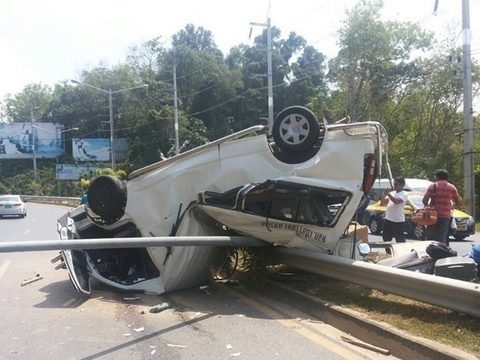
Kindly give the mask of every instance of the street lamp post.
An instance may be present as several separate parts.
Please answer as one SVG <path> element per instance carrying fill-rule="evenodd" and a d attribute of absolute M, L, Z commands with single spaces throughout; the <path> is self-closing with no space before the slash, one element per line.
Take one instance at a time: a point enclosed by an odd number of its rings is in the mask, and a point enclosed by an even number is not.
<path fill-rule="evenodd" d="M 114 133 L 113 109 L 113 105 L 112 96 L 113 94 L 148 87 L 148 85 L 144 84 L 134 87 L 113 91 L 110 89 L 106 90 L 92 85 L 87 83 L 82 82 L 75 80 L 71 80 L 71 82 L 79 85 L 83 85 L 94 89 L 101 92 L 108 94 L 109 106 L 110 130 L 110 142 L 111 164 L 112 170 L 115 171 L 115 153 L 114 140 L 115 142 Z"/>

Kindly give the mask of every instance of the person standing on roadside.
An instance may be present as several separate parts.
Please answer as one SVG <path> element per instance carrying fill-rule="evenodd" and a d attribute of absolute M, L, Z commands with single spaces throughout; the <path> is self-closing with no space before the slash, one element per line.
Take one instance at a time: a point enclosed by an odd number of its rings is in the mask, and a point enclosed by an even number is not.
<path fill-rule="evenodd" d="M 381 200 L 381 205 L 386 207 L 385 217 L 383 227 L 383 234 L 382 232 L 383 241 L 392 241 L 393 236 L 397 243 L 405 242 L 404 227 L 405 219 L 404 210 L 408 197 L 407 192 L 403 189 L 405 185 L 405 177 L 399 176 L 394 179 L 394 190 L 386 193 Z"/>
<path fill-rule="evenodd" d="M 459 196 L 458 191 L 454 185 L 448 182 L 448 173 L 445 169 L 440 169 L 435 172 L 436 182 L 428 187 L 422 201 L 425 206 L 433 207 L 437 212 L 437 222 L 427 228 L 427 238 L 433 240 L 443 243 L 448 245 L 449 241 L 448 240 L 452 208 L 459 202 Z"/>

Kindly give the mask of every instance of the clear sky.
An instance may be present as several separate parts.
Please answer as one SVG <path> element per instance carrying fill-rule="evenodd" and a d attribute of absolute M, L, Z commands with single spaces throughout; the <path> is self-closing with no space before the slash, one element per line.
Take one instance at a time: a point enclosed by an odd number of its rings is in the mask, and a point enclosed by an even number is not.
<path fill-rule="evenodd" d="M 51 85 L 57 82 L 78 77 L 81 70 L 95 67 L 101 62 L 114 65 L 124 60 L 129 47 L 159 36 L 168 44 L 172 35 L 189 23 L 211 30 L 216 43 L 225 55 L 232 46 L 242 43 L 252 44 L 249 38 L 250 22 L 266 22 L 269 0 L 81 0 L 0 0 L 0 99 L 8 92 L 20 92 L 27 83 L 38 82 Z M 335 35 L 345 16 L 345 9 L 353 6 L 357 0 L 270 0 L 272 25 L 279 27 L 285 37 L 291 30 L 302 36 L 311 44 L 330 58 L 336 55 Z M 384 0 L 384 18 L 418 22 L 422 26 L 433 31 L 440 37 L 451 30 L 458 35 L 458 45 L 462 45 L 461 28 L 461 10 L 462 0 L 439 0 L 438 15 L 432 16 L 435 0 Z M 470 0 L 470 18 L 472 34 L 472 56 L 480 59 L 480 0 Z M 253 35 L 258 35 L 262 29 L 253 27 Z"/>

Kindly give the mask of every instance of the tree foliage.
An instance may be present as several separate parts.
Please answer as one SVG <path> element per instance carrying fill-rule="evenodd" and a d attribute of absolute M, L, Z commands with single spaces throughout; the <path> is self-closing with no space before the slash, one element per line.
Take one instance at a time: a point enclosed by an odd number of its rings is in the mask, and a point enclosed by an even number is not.
<path fill-rule="evenodd" d="M 17 94 L 7 96 L 3 101 L 2 113 L 8 122 L 28 122 L 32 120 L 39 122 L 57 122 L 66 128 L 79 127 L 79 132 L 65 133 L 66 145 L 72 137 L 110 137 L 108 91 L 112 91 L 115 137 L 128 139 L 129 148 L 126 160 L 118 166 L 124 178 L 131 171 L 160 160 L 172 150 L 175 142 L 175 112 L 178 118 L 180 143 L 186 150 L 250 126 L 265 123 L 268 115 L 267 87 L 267 29 L 263 29 L 250 44 L 237 44 L 225 56 L 216 45 L 213 34 L 205 28 L 188 24 L 167 40 L 157 37 L 132 47 L 124 62 L 110 67 L 103 64 L 83 71 L 77 80 L 105 91 L 100 91 L 84 85 L 62 82 L 51 87 L 40 84 L 30 84 Z M 354 121 L 377 120 L 388 130 L 390 141 L 390 160 L 394 173 L 412 177 L 431 178 L 435 168 L 442 167 L 450 170 L 454 182 L 462 187 L 463 126 L 461 108 L 463 91 L 459 65 L 451 60 L 460 57 L 460 51 L 450 39 L 435 46 L 432 35 L 413 23 L 381 20 L 380 13 L 383 5 L 380 0 L 361 0 L 348 11 L 338 34 L 339 52 L 330 61 L 299 34 L 293 32 L 285 35 L 276 26 L 271 29 L 272 49 L 274 114 L 290 105 L 307 105 L 320 117 L 332 122 L 348 114 Z M 32 193 L 48 195 L 57 194 L 79 196 L 86 182 L 55 181 L 53 160 L 38 159 L 40 174 L 37 181 L 32 180 L 32 165 L 30 160 L 1 160 L 0 165 L 0 192 Z M 478 64 L 473 65 L 474 90 L 478 92 L 479 78 Z M 178 103 L 174 108 L 174 69 L 176 76 Z M 60 162 L 73 162 L 68 154 L 60 158 Z M 148 88 L 123 91 L 147 83 Z"/>

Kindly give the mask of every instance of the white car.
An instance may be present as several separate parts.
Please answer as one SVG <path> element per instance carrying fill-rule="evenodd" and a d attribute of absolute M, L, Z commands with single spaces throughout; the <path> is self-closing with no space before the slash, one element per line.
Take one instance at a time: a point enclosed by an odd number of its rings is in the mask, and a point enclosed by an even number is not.
<path fill-rule="evenodd" d="M 2 195 L 0 198 L 0 218 L 7 216 L 16 216 L 23 217 L 27 216 L 27 209 L 26 204 L 22 200 L 20 196 L 16 195 Z"/>
<path fill-rule="evenodd" d="M 126 237 L 248 235 L 264 241 L 268 244 L 303 248 L 338 256 L 339 240 L 347 228 L 363 196 L 369 192 L 386 156 L 387 134 L 378 122 L 319 124 L 314 114 L 304 107 L 290 107 L 277 114 L 271 136 L 265 126 L 255 126 L 132 172 L 124 183 L 110 176 L 101 176 L 93 180 L 88 191 L 88 206 L 81 206 L 59 219 L 57 228 L 62 239 Z M 128 249 L 80 250 L 63 250 L 63 258 L 75 288 L 83 294 L 90 294 L 90 277 L 119 289 L 161 293 L 187 287 L 210 278 L 209 265 L 216 248 L 185 246 Z"/>

